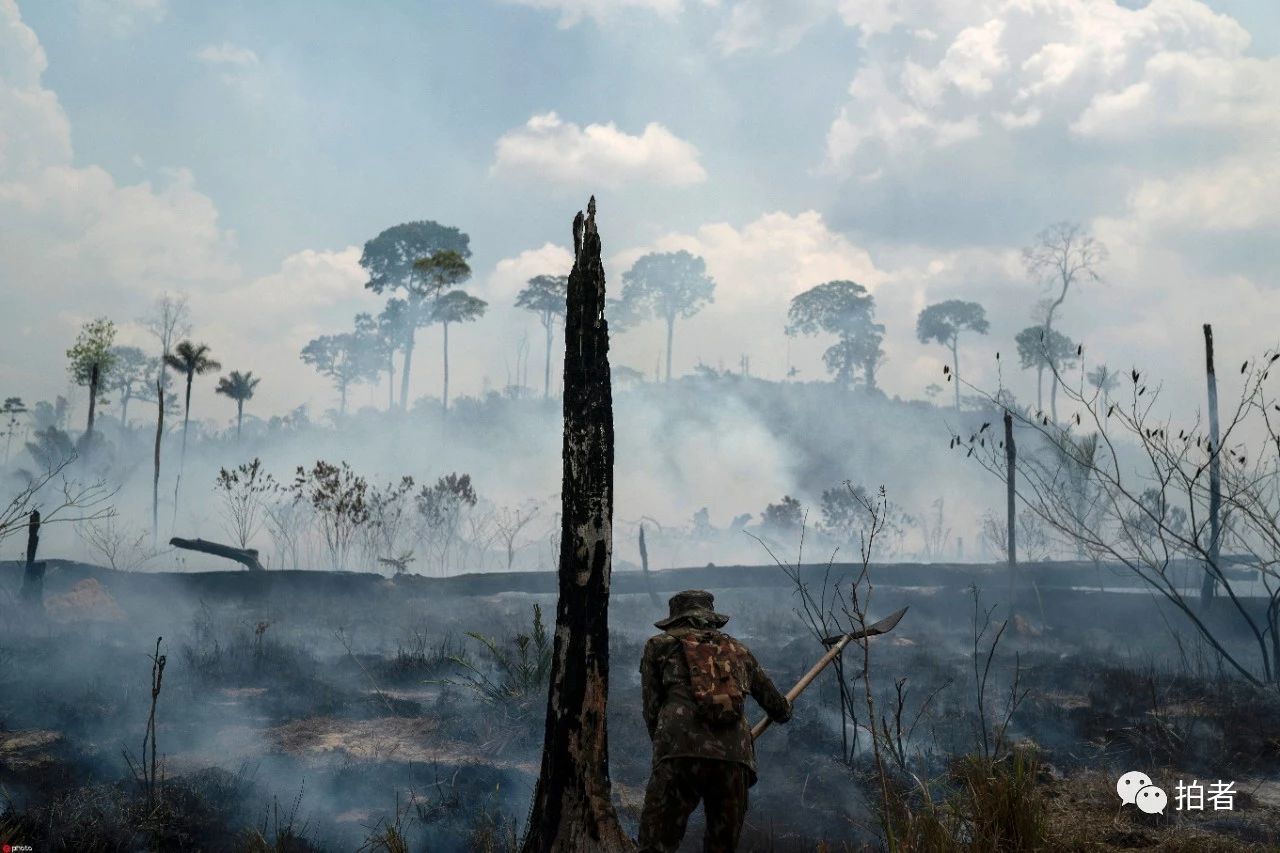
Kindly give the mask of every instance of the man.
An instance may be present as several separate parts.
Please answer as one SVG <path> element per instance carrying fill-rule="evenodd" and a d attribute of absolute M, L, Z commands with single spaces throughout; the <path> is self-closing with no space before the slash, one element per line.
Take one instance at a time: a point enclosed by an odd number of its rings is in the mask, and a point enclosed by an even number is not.
<path fill-rule="evenodd" d="M 644 716 L 653 745 L 653 766 L 643 805 L 639 841 L 640 853 L 674 853 L 681 843 L 691 812 L 703 801 L 706 820 L 703 851 L 723 853 L 735 852 L 748 805 L 748 788 L 756 783 L 756 765 L 749 724 L 741 700 L 749 693 L 775 722 L 786 722 L 792 715 L 791 703 L 781 694 L 743 643 L 719 631 L 729 618 L 713 611 L 713 596 L 707 591 L 688 590 L 669 599 L 670 616 L 654 624 L 665 632 L 647 641 L 641 665 Z"/>

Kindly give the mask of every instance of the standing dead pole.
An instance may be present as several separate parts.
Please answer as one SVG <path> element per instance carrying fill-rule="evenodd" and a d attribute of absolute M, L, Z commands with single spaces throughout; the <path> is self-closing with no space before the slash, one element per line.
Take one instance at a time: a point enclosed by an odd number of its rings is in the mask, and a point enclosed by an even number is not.
<path fill-rule="evenodd" d="M 26 560 L 22 587 L 20 593 L 21 600 L 29 604 L 33 604 L 39 609 L 43 609 L 43 586 L 46 563 L 35 559 L 39 543 L 39 532 L 41 524 L 41 517 L 39 511 L 33 509 L 29 515 Z"/>
<path fill-rule="evenodd" d="M 1203 327 L 1205 341 L 1208 412 L 1210 432 L 1210 459 L 1209 463 L 1210 485 L 1210 533 L 1209 556 L 1210 565 L 1206 567 L 1201 589 L 1201 608 L 1207 608 L 1215 595 L 1216 587 L 1215 575 L 1219 567 L 1221 508 L 1221 479 L 1219 437 L 1219 421 L 1218 400 L 1214 362 L 1212 325 L 1205 323 Z"/>
<path fill-rule="evenodd" d="M 1016 590 L 1017 549 L 1016 544 L 1016 448 L 1013 431 L 1012 414 L 1006 410 L 1003 417 L 1006 461 L 1007 523 L 1007 555 L 1009 570 L 1009 608 L 1012 615 L 1014 609 Z"/>
<path fill-rule="evenodd" d="M 661 603 L 659 598 L 654 588 L 649 570 L 649 565 L 644 528 L 642 522 L 639 526 L 638 543 L 639 550 L 643 575 L 650 600 L 655 609 L 660 609 Z"/>
<path fill-rule="evenodd" d="M 151 705 L 149 717 L 147 734 L 144 740 L 142 759 L 146 761 L 146 752 L 149 739 L 150 751 L 150 769 L 147 779 L 147 794 L 148 806 L 152 805 L 156 791 L 157 777 L 156 738 L 156 725 L 155 718 L 157 701 L 161 690 L 163 674 L 166 663 L 166 656 L 159 653 L 162 638 L 157 637 L 156 651 L 152 658 L 153 663 L 151 693 Z"/>
<path fill-rule="evenodd" d="M 158 487 L 160 476 L 161 444 L 163 432 L 164 400 L 163 380 L 158 380 L 156 384 L 157 390 L 157 421 L 154 445 L 153 502 L 152 512 L 153 520 L 153 546 L 158 540 Z"/>
<path fill-rule="evenodd" d="M 614 441 L 605 298 L 605 279 L 592 196 L 585 219 L 580 211 L 573 223 L 575 262 L 568 280 L 563 393 L 562 506 L 556 623 L 541 766 L 522 850 L 526 853 L 562 853 L 629 851 L 634 847 L 620 827 L 612 801 L 608 762 L 606 715 L 608 684 L 608 603 L 611 573 Z"/>
<path fill-rule="evenodd" d="M 154 807 L 157 793 L 159 793 L 157 772 L 163 772 L 163 768 L 157 765 L 156 722 L 157 701 L 161 691 L 163 675 L 166 664 L 166 656 L 160 653 L 162 638 L 157 636 L 156 650 L 154 654 L 149 656 L 153 664 L 151 674 L 151 703 L 141 753 L 135 766 L 126 747 L 122 753 L 136 780 L 143 786 L 148 812 Z"/>

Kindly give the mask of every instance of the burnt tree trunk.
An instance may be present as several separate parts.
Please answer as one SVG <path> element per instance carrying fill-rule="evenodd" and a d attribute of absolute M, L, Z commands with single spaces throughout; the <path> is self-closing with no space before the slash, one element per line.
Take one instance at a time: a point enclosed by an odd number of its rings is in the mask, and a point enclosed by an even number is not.
<path fill-rule="evenodd" d="M 1215 372 L 1212 328 L 1210 324 L 1203 324 L 1205 342 L 1210 451 L 1209 473 L 1210 477 L 1210 504 L 1209 508 L 1210 524 L 1209 563 L 1202 580 L 1201 595 L 1201 608 L 1207 608 L 1216 593 L 1216 574 L 1220 565 L 1219 559 L 1221 528 L 1221 489 L 1220 448 L 1218 398 Z"/>
<path fill-rule="evenodd" d="M 98 395 L 100 380 L 100 365 L 95 362 L 91 368 L 88 413 L 85 437 L 86 449 L 88 448 L 88 442 L 92 439 L 95 421 L 96 405 L 96 399 Z"/>
<path fill-rule="evenodd" d="M 259 561 L 259 551 L 255 549 L 244 549 L 200 539 L 186 539 L 175 537 L 168 542 L 171 546 L 181 549 L 199 552 L 232 560 L 242 564 L 251 571 L 266 571 Z"/>
<path fill-rule="evenodd" d="M 46 563 L 35 559 L 39 542 L 39 531 L 41 524 L 41 517 L 38 510 L 32 510 L 29 517 L 26 560 L 20 597 L 23 602 L 34 605 L 39 609 L 43 609 L 43 586 Z"/>
<path fill-rule="evenodd" d="M 561 531 L 556 626 L 541 767 L 523 847 L 524 853 L 633 850 L 633 844 L 622 831 L 611 799 L 606 722 L 608 678 L 608 603 L 611 570 L 614 440 L 605 302 L 605 279 L 592 197 L 585 221 L 580 212 L 574 222 L 575 262 L 568 282 L 563 400 L 563 466 Z"/>
<path fill-rule="evenodd" d="M 1015 593 L 1017 558 L 1016 533 L 1016 448 L 1013 431 L 1013 423 L 1011 413 L 1006 410 L 1003 416 L 1005 450 L 1006 454 L 1007 512 L 1007 556 L 1009 571 L 1009 608 L 1011 615 L 1015 605 Z"/>

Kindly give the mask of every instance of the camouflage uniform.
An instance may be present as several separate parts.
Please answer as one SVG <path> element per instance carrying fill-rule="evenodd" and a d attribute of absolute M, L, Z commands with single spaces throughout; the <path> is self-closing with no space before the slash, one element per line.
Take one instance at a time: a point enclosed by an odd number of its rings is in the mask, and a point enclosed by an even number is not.
<path fill-rule="evenodd" d="M 706 817 L 705 851 L 735 851 L 748 803 L 748 788 L 755 784 L 757 770 L 747 715 L 743 715 L 736 723 L 721 727 L 710 725 L 698 713 L 680 637 L 700 631 L 734 650 L 737 680 L 744 694 L 749 693 L 775 722 L 787 722 L 792 711 L 790 702 L 777 689 L 748 649 L 739 641 L 718 631 L 728 619 L 712 610 L 712 594 L 696 590 L 679 593 L 670 601 L 671 617 L 654 624 L 665 632 L 650 639 L 645 647 L 641 664 L 644 716 L 653 745 L 653 771 L 646 791 L 640 826 L 640 853 L 671 853 L 678 848 L 693 810 L 701 799 Z"/>

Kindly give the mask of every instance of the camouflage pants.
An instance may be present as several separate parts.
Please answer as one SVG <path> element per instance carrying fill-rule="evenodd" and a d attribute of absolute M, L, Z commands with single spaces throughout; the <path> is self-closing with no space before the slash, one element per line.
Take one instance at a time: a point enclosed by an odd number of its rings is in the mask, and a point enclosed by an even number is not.
<path fill-rule="evenodd" d="M 737 762 L 687 757 L 674 757 L 656 762 L 646 790 L 640 824 L 639 853 L 675 853 L 683 839 L 689 817 L 700 801 L 704 804 L 706 824 L 703 847 L 704 853 L 732 853 L 736 850 L 748 804 L 749 768 Z"/>

